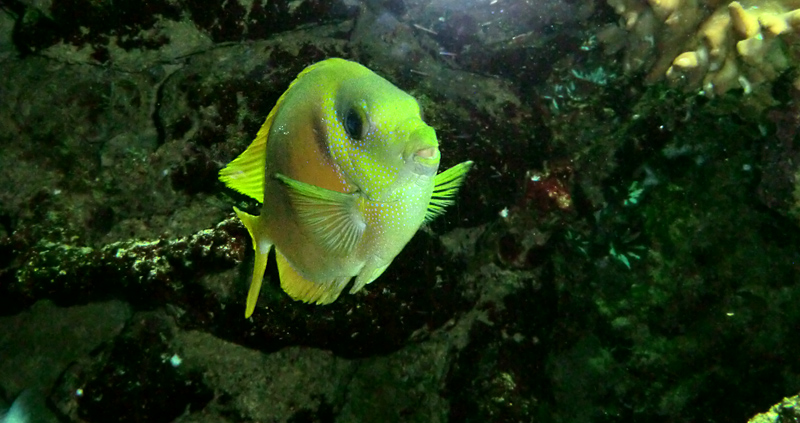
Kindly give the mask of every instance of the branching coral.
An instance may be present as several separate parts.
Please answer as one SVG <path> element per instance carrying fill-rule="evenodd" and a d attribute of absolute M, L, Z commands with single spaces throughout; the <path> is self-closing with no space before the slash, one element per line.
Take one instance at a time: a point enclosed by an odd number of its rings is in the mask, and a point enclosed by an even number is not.
<path fill-rule="evenodd" d="M 764 89 L 786 70 L 800 62 L 800 0 L 744 0 L 728 2 L 720 0 L 607 0 L 621 18 L 621 24 L 601 31 L 599 37 L 611 51 L 626 48 L 625 69 L 630 72 L 646 70 L 649 83 L 665 79 L 688 90 L 700 90 L 710 96 L 723 94 L 733 89 L 743 89 L 745 93 Z M 794 87 L 800 91 L 800 76 L 794 80 Z"/>

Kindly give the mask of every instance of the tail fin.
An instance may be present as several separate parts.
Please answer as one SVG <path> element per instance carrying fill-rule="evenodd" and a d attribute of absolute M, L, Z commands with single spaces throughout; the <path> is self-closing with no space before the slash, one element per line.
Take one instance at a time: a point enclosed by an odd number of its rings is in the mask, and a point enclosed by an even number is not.
<path fill-rule="evenodd" d="M 268 254 L 273 244 L 266 238 L 262 232 L 258 216 L 253 216 L 234 207 L 234 211 L 247 229 L 251 236 L 255 253 L 255 261 L 253 274 L 251 284 L 248 293 L 245 312 L 245 318 L 249 318 L 253 314 L 257 301 L 268 260 Z"/>

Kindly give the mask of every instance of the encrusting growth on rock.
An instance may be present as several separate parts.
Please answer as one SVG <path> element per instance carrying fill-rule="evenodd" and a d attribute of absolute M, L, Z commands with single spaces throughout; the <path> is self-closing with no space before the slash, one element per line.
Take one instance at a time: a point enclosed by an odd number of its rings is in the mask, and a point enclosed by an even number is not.
<path fill-rule="evenodd" d="M 724 94 L 731 90 L 742 89 L 746 95 L 760 89 L 767 94 L 769 85 L 800 58 L 800 0 L 747 0 L 727 2 L 715 0 L 607 0 L 621 18 L 620 26 L 611 25 L 597 35 L 611 53 L 625 49 L 625 70 L 631 72 L 646 71 L 648 83 L 665 80 L 688 91 L 697 90 L 710 97 Z M 800 91 L 800 76 L 795 76 L 793 86 Z"/>

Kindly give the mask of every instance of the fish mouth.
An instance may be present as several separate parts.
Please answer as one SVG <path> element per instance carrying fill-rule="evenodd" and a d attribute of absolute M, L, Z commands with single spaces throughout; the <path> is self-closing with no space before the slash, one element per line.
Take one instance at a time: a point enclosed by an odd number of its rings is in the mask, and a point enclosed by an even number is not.
<path fill-rule="evenodd" d="M 423 148 L 418 150 L 414 153 L 416 157 L 425 158 L 429 158 L 433 157 L 436 152 L 437 148 L 435 147 L 426 147 L 428 148 Z"/>
<path fill-rule="evenodd" d="M 409 133 L 403 155 L 406 164 L 411 167 L 412 172 L 421 175 L 428 175 L 435 174 L 438 168 L 441 156 L 434 129 L 420 121 L 414 122 L 408 124 L 409 126 L 413 123 L 414 127 Z"/>
<path fill-rule="evenodd" d="M 428 146 L 420 148 L 414 150 L 411 159 L 414 163 L 422 166 L 429 167 L 438 167 L 440 159 L 440 152 L 437 146 Z"/>

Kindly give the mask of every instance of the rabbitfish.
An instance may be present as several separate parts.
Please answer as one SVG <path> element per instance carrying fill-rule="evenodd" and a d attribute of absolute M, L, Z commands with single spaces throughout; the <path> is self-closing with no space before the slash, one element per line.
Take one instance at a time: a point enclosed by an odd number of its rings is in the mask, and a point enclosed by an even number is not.
<path fill-rule="evenodd" d="M 350 292 L 355 293 L 380 276 L 404 247 L 423 223 L 444 212 L 444 207 L 451 203 L 473 162 L 463 162 L 437 175 L 440 153 L 435 131 L 422 120 L 419 104 L 414 98 L 362 65 L 334 57 L 312 65 L 302 71 L 276 103 L 251 145 L 239 156 L 220 171 L 220 179 L 229 187 L 263 203 L 260 215 L 254 216 L 233 208 L 251 235 L 255 252 L 255 266 L 244 315 L 248 318 L 254 311 L 271 247 L 275 246 L 281 287 L 294 299 L 321 304 L 334 302 L 352 278 L 356 278 Z"/>

